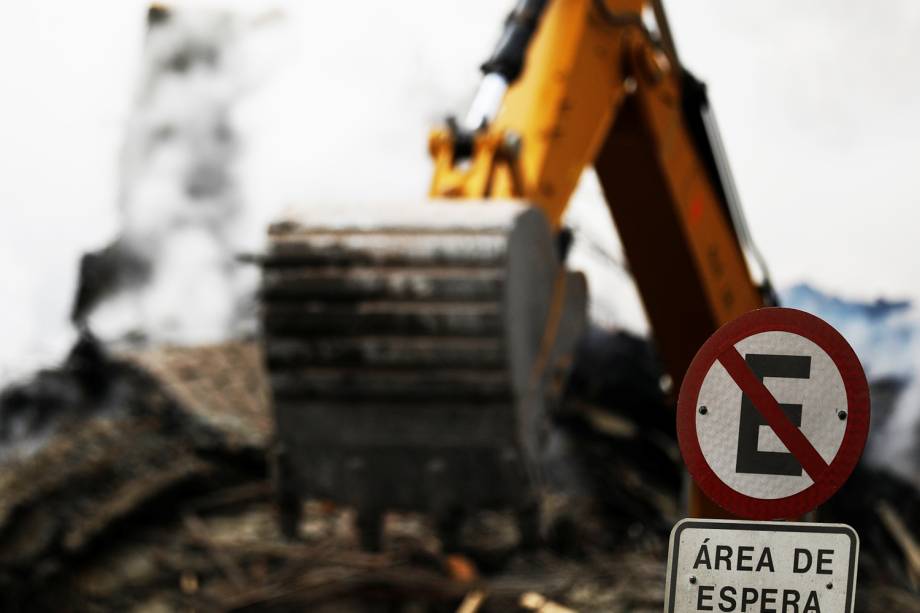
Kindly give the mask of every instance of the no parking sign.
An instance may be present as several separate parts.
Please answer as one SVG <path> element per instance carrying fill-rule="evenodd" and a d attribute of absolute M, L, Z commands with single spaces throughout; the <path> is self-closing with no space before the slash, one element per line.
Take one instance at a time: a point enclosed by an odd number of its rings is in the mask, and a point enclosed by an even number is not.
<path fill-rule="evenodd" d="M 688 470 L 706 496 L 736 515 L 753 519 L 774 519 L 801 516 L 826 500 L 847 480 L 862 453 L 868 433 L 870 409 L 868 384 L 856 354 L 839 333 L 821 319 L 799 310 L 784 308 L 766 308 L 751 312 L 723 326 L 702 346 L 692 362 L 681 387 L 678 404 L 677 430 L 680 447 Z"/>

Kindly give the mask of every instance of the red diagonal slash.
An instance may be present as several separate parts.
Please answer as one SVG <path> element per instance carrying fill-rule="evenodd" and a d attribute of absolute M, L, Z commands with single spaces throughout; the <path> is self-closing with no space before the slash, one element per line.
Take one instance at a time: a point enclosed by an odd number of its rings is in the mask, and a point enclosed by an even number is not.
<path fill-rule="evenodd" d="M 820 476 L 828 469 L 828 465 L 803 433 L 787 417 L 773 396 L 761 381 L 751 370 L 744 359 L 734 346 L 730 346 L 717 357 L 719 361 L 734 381 L 749 398 L 768 424 L 787 448 L 796 458 L 813 481 L 817 482 Z"/>

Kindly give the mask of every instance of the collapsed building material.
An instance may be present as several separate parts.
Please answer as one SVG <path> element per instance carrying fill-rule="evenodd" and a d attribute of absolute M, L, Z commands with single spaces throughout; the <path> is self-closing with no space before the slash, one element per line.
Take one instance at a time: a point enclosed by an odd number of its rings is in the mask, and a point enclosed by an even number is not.
<path fill-rule="evenodd" d="M 430 516 L 408 513 L 386 513 L 380 553 L 362 551 L 353 521 L 354 509 L 314 500 L 304 505 L 295 541 L 285 537 L 279 528 L 275 498 L 264 461 L 272 436 L 256 344 L 236 343 L 209 347 L 164 349 L 113 358 L 86 344 L 57 372 L 48 372 L 18 387 L 30 390 L 25 396 L 8 389 L 1 398 L 14 398 L 21 418 L 32 408 L 44 411 L 39 441 L 0 464 L 0 603 L 4 611 L 80 610 L 85 611 L 371 611 L 376 610 L 455 611 L 471 593 L 483 593 L 477 613 L 519 611 L 525 593 L 539 594 L 541 603 L 583 612 L 660 612 L 668 532 L 678 511 L 679 463 L 667 450 L 668 432 L 655 426 L 654 368 L 640 367 L 622 380 L 605 379 L 620 391 L 610 397 L 595 377 L 620 360 L 652 366 L 644 341 L 615 333 L 599 336 L 579 349 L 579 365 L 562 411 L 569 441 L 590 451 L 575 462 L 595 466 L 580 497 L 551 491 L 543 494 L 543 541 L 524 548 L 510 518 L 494 513 L 469 518 L 456 545 L 463 557 L 447 555 Z M 821 520 L 853 523 L 863 540 L 857 610 L 882 613 L 920 611 L 920 598 L 911 585 L 903 552 L 876 514 L 876 500 L 887 501 L 915 541 L 920 523 L 920 497 L 913 488 L 894 477 L 861 469 L 822 512 Z M 63 420 L 58 424 L 47 401 L 50 391 L 72 403 L 58 403 Z M 612 429 L 592 425 L 612 421 L 620 425 Z"/>

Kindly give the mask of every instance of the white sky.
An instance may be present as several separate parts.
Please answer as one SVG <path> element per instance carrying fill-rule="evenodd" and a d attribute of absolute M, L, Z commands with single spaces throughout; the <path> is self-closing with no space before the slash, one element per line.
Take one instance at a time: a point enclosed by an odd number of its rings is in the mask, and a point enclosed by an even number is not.
<path fill-rule="evenodd" d="M 916 150 L 920 137 L 920 4 L 914 0 L 890 0 L 882 10 L 865 1 L 741 2 L 734 0 L 669 1 L 670 19 L 684 63 L 707 82 L 752 230 L 780 286 L 805 279 L 848 297 L 920 297 L 920 275 L 913 275 L 920 187 Z M 430 171 L 426 148 L 427 130 L 439 117 L 464 110 L 511 0 L 431 0 L 327 2 L 275 2 L 292 18 L 254 57 L 264 57 L 256 67 L 274 66 L 237 114 L 245 149 L 240 169 L 253 220 L 253 238 L 281 207 L 299 200 L 324 205 L 340 202 L 416 201 L 424 198 Z M 136 0 L 7 2 L 0 10 L 0 351 L 0 376 L 63 350 L 69 340 L 66 322 L 80 253 L 104 245 L 117 231 L 118 158 L 139 65 L 146 3 Z M 266 2 L 235 0 L 232 4 L 252 13 L 264 10 Z"/>

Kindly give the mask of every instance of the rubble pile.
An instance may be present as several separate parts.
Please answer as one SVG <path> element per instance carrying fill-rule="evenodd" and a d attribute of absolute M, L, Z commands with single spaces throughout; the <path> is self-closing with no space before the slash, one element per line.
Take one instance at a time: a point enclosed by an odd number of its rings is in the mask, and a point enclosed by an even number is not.
<path fill-rule="evenodd" d="M 5 611 L 466 611 L 661 611 L 668 532 L 680 513 L 681 466 L 652 352 L 644 341 L 620 334 L 595 333 L 584 343 L 558 426 L 576 453 L 578 487 L 547 490 L 543 496 L 540 544 L 525 543 L 511 513 L 489 512 L 466 519 L 456 550 L 446 552 L 429 517 L 407 513 L 387 515 L 381 552 L 361 551 L 352 510 L 321 501 L 307 501 L 295 541 L 280 534 L 269 464 L 272 424 L 258 346 L 242 342 L 198 348 L 152 350 L 110 357 L 85 338 L 64 365 L 0 394 L 0 424 L 7 456 L 0 466 L 0 607 Z M 862 538 L 857 611 L 920 611 L 916 541 L 920 524 L 920 495 L 897 478 L 861 469 L 821 513 L 820 521 L 844 521 L 854 526 Z"/>

